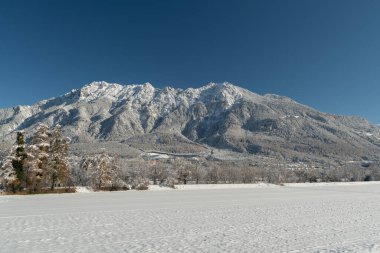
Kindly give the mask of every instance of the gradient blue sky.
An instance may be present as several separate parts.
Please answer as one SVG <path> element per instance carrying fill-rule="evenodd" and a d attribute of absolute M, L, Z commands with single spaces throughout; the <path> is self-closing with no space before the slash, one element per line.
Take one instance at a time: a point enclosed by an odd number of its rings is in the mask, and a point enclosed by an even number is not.
<path fill-rule="evenodd" d="M 170 85 L 176 87 L 198 87 L 206 83 L 228 81 L 260 94 L 273 93 L 288 96 L 300 102 L 326 112 L 365 117 L 375 124 L 380 122 L 380 0 L 315 0 L 211 1 L 145 0 L 127 1 L 88 1 L 82 0 L 40 1 L 0 0 L 0 107 L 8 107 L 20 104 L 31 104 L 42 99 L 60 95 L 72 89 L 80 87 L 94 80 L 102 80 L 124 84 L 149 82 L 158 87 Z"/>

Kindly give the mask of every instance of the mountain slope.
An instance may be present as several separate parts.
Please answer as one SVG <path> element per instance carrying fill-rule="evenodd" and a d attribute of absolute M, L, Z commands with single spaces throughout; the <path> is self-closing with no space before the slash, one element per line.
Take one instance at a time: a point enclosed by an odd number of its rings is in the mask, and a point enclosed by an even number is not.
<path fill-rule="evenodd" d="M 238 152 L 290 159 L 305 159 L 356 160 L 362 157 L 377 160 L 380 154 L 380 129 L 357 117 L 338 116 L 320 112 L 309 107 L 300 104 L 288 98 L 275 95 L 262 96 L 228 83 L 217 84 L 212 83 L 197 89 L 190 88 L 185 90 L 170 88 L 158 89 L 149 84 L 125 86 L 103 82 L 94 82 L 80 89 L 72 91 L 62 96 L 42 101 L 32 106 L 20 106 L 0 110 L 0 132 L 4 139 L 13 139 L 15 131 L 22 130 L 32 132 L 36 125 L 41 122 L 50 125 L 61 124 L 66 135 L 72 138 L 73 142 L 96 142 L 100 141 L 134 143 L 137 137 L 141 148 L 150 147 L 151 143 L 166 145 L 191 145 L 206 148 L 226 149 Z"/>

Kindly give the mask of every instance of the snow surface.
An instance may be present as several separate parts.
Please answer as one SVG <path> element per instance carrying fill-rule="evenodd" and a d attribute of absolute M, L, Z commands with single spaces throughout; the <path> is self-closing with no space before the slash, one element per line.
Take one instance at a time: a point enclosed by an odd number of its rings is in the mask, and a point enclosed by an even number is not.
<path fill-rule="evenodd" d="M 0 252 L 380 252 L 380 183 L 349 184 L 306 184 L 294 186 L 272 186 L 251 188 L 194 190 L 105 192 L 81 194 L 39 195 L 25 196 L 0 196 Z"/>
<path fill-rule="evenodd" d="M 249 189 L 253 188 L 272 187 L 279 187 L 279 186 L 272 184 L 263 183 L 259 183 L 257 184 L 197 184 L 179 185 L 175 185 L 175 188 L 163 187 L 156 185 L 151 185 L 149 186 L 149 190 L 153 191 L 170 190 L 204 190 L 225 189 Z"/>

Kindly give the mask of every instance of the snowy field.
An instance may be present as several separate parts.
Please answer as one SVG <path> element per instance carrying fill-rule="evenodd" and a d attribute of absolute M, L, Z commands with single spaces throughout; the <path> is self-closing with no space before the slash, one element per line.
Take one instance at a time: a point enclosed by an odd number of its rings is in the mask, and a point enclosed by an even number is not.
<path fill-rule="evenodd" d="M 156 191 L 135 191 L 23 196 L 0 196 L 0 252 L 181 252 L 366 252 L 380 252 L 380 183 L 371 184 L 305 185 L 295 185 L 224 189 L 211 189 Z"/>

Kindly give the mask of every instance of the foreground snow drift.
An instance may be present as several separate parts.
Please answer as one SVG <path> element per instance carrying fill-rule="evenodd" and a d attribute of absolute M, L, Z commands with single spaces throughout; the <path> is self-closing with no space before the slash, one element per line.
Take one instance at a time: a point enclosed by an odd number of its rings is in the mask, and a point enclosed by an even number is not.
<path fill-rule="evenodd" d="M 297 187 L 290 185 L 274 187 L 259 187 L 247 189 L 222 189 L 187 191 L 145 191 L 105 192 L 82 194 L 39 195 L 27 196 L 0 196 L 0 252 L 176 252 L 180 251 L 193 252 L 328 252 L 380 252 L 380 184 L 369 184 L 309 185 L 305 187 Z"/>

